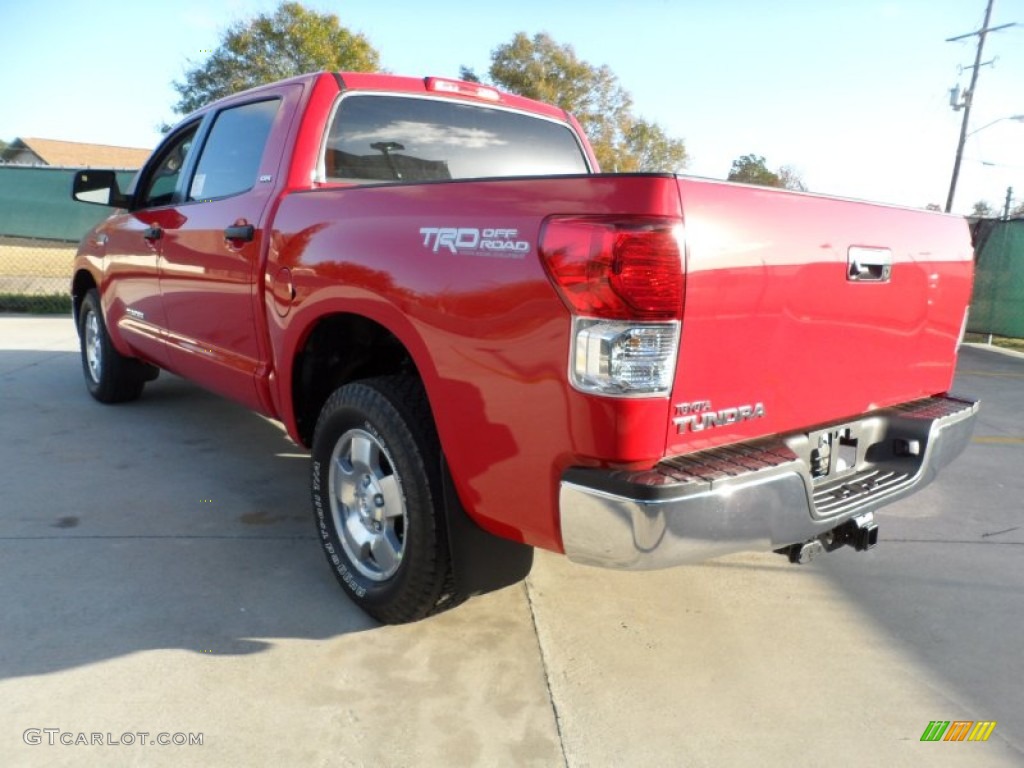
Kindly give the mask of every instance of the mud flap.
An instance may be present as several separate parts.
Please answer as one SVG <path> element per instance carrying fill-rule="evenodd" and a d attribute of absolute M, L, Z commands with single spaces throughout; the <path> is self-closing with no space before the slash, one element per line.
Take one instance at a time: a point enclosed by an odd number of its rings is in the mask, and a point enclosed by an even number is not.
<path fill-rule="evenodd" d="M 533 547 L 496 536 L 483 530 L 468 516 L 459 499 L 445 459 L 442 457 L 442 477 L 448 537 L 456 593 L 468 596 L 488 593 L 522 581 L 530 572 L 533 560 Z"/>

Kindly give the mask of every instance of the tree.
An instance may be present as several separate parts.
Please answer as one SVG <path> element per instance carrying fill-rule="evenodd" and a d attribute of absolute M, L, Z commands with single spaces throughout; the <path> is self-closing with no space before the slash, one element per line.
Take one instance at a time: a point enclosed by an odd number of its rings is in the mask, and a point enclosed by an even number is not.
<path fill-rule="evenodd" d="M 559 44 L 547 34 L 537 34 L 532 39 L 520 31 L 511 41 L 493 50 L 489 76 L 491 82 L 505 90 L 530 98 L 554 104 L 570 112 L 578 119 L 587 135 L 602 168 L 607 171 L 677 171 L 685 168 L 688 158 L 683 141 L 669 137 L 660 126 L 633 115 L 632 98 L 607 66 L 595 66 L 578 58 L 572 46 Z M 471 69 L 463 67 L 460 72 L 462 78 L 477 77 Z"/>
<path fill-rule="evenodd" d="M 781 187 L 791 190 L 804 192 L 809 191 L 798 172 L 791 166 L 784 165 L 779 168 L 777 172 Z"/>
<path fill-rule="evenodd" d="M 659 125 L 640 118 L 634 118 L 625 133 L 623 146 L 618 150 L 617 162 L 608 168 L 621 172 L 670 171 L 674 172 L 684 169 L 688 160 L 683 142 L 671 139 Z"/>
<path fill-rule="evenodd" d="M 1024 202 L 1021 202 L 1011 209 L 1009 213 L 1009 218 L 1012 219 L 1020 218 L 1024 218 Z"/>
<path fill-rule="evenodd" d="M 807 187 L 797 171 L 792 166 L 782 166 L 774 172 L 769 169 L 763 156 L 748 154 L 734 160 L 726 180 L 759 185 L 776 187 L 799 191 L 807 191 Z"/>
<path fill-rule="evenodd" d="M 727 180 L 766 186 L 781 187 L 781 182 L 779 175 L 769 170 L 764 157 L 752 154 L 747 154 L 733 161 Z"/>
<path fill-rule="evenodd" d="M 464 65 L 460 66 L 459 75 L 459 79 L 466 82 L 479 83 L 483 82 L 474 69 L 473 69 Z"/>
<path fill-rule="evenodd" d="M 994 210 L 988 201 L 980 200 L 974 203 L 971 215 L 975 217 L 984 218 L 993 218 L 995 214 Z"/>
<path fill-rule="evenodd" d="M 184 81 L 172 83 L 180 98 L 174 109 L 181 114 L 186 114 L 218 98 L 249 88 L 304 73 L 323 70 L 374 71 L 379 68 L 379 54 L 362 34 L 354 33 L 343 27 L 335 14 L 313 12 L 297 2 L 282 2 L 272 15 L 262 14 L 248 21 L 234 23 L 224 34 L 220 45 L 205 61 L 186 72 Z"/>

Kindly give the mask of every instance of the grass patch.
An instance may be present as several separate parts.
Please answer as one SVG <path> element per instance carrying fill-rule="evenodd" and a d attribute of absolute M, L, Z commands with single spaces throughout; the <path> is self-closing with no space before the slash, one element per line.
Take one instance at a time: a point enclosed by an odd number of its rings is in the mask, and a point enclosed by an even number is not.
<path fill-rule="evenodd" d="M 1024 352 L 1024 339 L 1004 337 L 993 335 L 991 341 L 992 345 L 1014 350 L 1020 352 Z M 989 340 L 988 334 L 976 333 L 966 333 L 964 341 L 972 343 L 977 343 L 986 344 Z"/>
<path fill-rule="evenodd" d="M 15 313 L 46 314 L 70 314 L 72 307 L 71 296 L 67 294 L 32 295 L 5 293 L 0 293 L 0 312 Z"/>

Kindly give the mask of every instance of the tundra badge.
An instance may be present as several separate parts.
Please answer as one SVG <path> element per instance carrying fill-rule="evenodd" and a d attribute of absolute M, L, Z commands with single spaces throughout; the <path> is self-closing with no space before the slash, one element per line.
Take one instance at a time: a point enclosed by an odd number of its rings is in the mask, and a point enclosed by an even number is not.
<path fill-rule="evenodd" d="M 712 409 L 711 401 L 700 400 L 680 404 L 676 404 L 673 422 L 679 434 L 702 431 L 705 429 L 731 425 L 739 422 L 765 417 L 765 409 L 763 403 L 759 402 L 749 405 L 743 405 L 716 410 Z"/>

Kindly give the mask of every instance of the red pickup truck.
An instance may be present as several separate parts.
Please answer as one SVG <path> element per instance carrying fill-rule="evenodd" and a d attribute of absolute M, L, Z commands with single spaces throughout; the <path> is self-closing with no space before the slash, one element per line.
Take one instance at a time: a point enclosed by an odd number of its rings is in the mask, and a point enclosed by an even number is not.
<path fill-rule="evenodd" d="M 384 623 L 415 620 L 526 576 L 535 546 L 563 553 L 579 563 L 627 569 L 661 568 L 743 550 L 776 550 L 798 563 L 843 544 L 866 550 L 878 540 L 872 511 L 921 487 L 967 445 L 978 404 L 948 395 L 972 285 L 972 253 L 966 223 L 948 215 L 666 174 L 602 174 L 577 122 L 562 110 L 469 82 L 322 72 L 261 87 L 209 104 L 173 129 L 124 193 L 110 171 L 85 170 L 76 175 L 72 196 L 118 209 L 84 237 L 75 263 L 72 292 L 86 386 L 101 403 L 131 400 L 164 368 L 282 422 L 295 442 L 312 449 L 312 507 L 322 547 L 339 582 L 358 605 Z"/>

